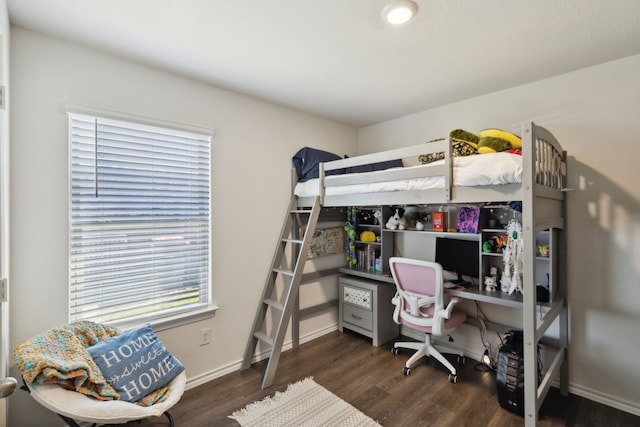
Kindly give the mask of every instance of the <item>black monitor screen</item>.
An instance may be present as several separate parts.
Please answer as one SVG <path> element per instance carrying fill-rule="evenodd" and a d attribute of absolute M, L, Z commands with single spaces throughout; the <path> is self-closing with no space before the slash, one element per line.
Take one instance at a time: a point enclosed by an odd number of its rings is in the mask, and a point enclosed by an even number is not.
<path fill-rule="evenodd" d="M 436 237 L 436 244 L 435 262 L 439 263 L 444 270 L 457 274 L 459 281 L 463 281 L 462 275 L 478 278 L 479 272 L 479 241 L 455 239 Z"/>

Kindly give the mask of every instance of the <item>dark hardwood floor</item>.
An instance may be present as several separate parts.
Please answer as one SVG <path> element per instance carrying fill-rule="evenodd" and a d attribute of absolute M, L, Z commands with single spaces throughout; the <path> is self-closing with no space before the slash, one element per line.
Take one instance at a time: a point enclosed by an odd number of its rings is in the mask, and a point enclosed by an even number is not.
<path fill-rule="evenodd" d="M 391 344 L 373 348 L 369 339 L 349 332 L 341 333 L 336 331 L 283 353 L 273 385 L 265 390 L 260 389 L 264 367 L 263 362 L 254 365 L 248 370 L 235 372 L 210 382 L 186 391 L 180 402 L 170 411 L 174 418 L 176 427 L 237 426 L 236 422 L 228 418 L 231 413 L 252 402 L 286 389 L 288 384 L 309 377 L 386 427 L 399 426 L 524 426 L 523 418 L 500 407 L 497 399 L 494 373 L 477 371 L 477 362 L 469 359 L 459 370 L 458 384 L 449 383 L 446 369 L 433 360 L 418 362 L 409 376 L 402 375 L 402 368 L 411 351 L 402 351 L 396 356 L 390 352 Z M 575 396 L 563 397 L 552 387 L 540 413 L 540 426 L 640 426 L 640 417 Z M 157 418 L 144 421 L 136 426 L 145 427 L 166 425 L 166 419 Z"/>

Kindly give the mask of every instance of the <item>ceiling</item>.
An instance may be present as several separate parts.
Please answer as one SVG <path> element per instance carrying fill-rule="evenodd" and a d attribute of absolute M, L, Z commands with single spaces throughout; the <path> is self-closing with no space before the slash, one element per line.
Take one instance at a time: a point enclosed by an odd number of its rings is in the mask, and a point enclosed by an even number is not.
<path fill-rule="evenodd" d="M 6 0 L 12 24 L 67 40 L 121 57 L 351 125 L 360 127 L 640 53 L 640 0 L 416 0 L 420 9 L 414 21 L 400 28 L 391 28 L 381 20 L 380 13 L 387 0 Z"/>

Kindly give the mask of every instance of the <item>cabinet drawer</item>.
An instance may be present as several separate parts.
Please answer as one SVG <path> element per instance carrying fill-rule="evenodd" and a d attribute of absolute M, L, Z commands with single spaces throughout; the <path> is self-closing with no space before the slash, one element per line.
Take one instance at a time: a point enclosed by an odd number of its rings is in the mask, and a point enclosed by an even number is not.
<path fill-rule="evenodd" d="M 346 304 L 343 307 L 343 322 L 349 323 L 367 330 L 370 331 L 373 329 L 373 320 L 372 311 L 371 311 Z"/>
<path fill-rule="evenodd" d="M 370 290 L 353 287 L 344 285 L 343 288 L 343 302 L 355 305 L 370 310 L 372 309 L 372 293 Z"/>

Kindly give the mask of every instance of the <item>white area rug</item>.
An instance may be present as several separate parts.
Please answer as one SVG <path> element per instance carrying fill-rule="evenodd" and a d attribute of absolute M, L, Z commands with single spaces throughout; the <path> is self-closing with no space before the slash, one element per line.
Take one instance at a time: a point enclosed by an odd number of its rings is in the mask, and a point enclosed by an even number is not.
<path fill-rule="evenodd" d="M 251 403 L 244 408 L 233 413 L 230 418 L 234 419 L 243 427 L 258 426 L 262 427 L 301 426 L 307 427 L 314 426 L 355 426 L 362 427 L 375 426 L 379 427 L 379 424 L 346 402 L 316 383 L 310 377 L 293 384 L 290 384 L 285 392 L 278 392 L 274 395 L 258 402 Z"/>

